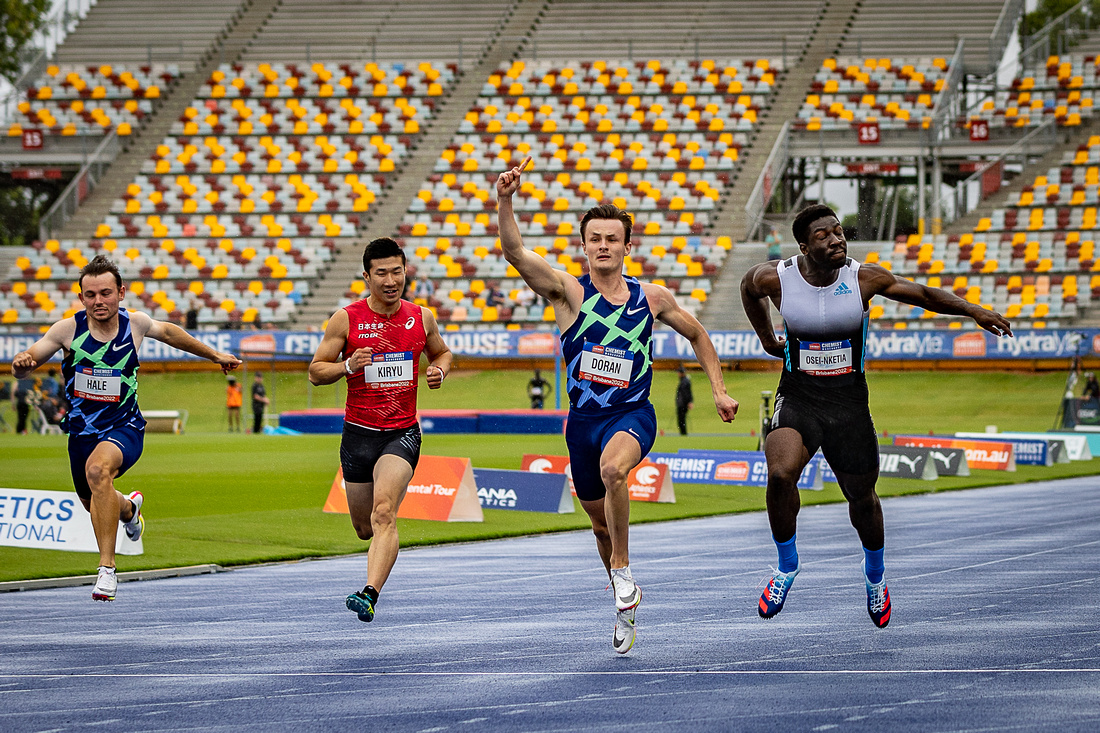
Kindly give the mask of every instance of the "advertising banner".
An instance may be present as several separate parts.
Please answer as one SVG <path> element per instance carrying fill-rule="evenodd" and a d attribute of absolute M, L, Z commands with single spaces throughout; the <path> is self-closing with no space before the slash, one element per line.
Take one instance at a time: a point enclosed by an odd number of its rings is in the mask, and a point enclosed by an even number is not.
<path fill-rule="evenodd" d="M 575 490 L 573 483 L 570 462 L 568 456 L 561 456 L 534 454 L 525 454 L 522 459 L 521 470 L 538 473 L 565 474 L 571 493 L 575 496 Z"/>
<path fill-rule="evenodd" d="M 911 448 L 899 446 L 881 446 L 879 452 L 879 476 L 884 476 L 909 479 L 934 480 L 938 478 L 935 462 L 930 456 L 930 449 L 920 448 Z"/>
<path fill-rule="evenodd" d="M 474 480 L 470 459 L 422 455 L 397 514 L 398 518 L 458 522 L 483 522 L 483 515 Z M 329 513 L 349 513 L 345 486 L 342 475 L 342 468 L 338 470 L 322 511 Z"/>
<path fill-rule="evenodd" d="M 1055 453 L 1054 462 L 1058 463 L 1093 459 L 1086 436 L 1068 433 L 1037 433 L 1015 432 L 982 433 L 974 432 L 957 432 L 955 436 L 980 439 L 1037 440 L 1044 440 L 1052 444 Z M 1054 444 L 1060 445 L 1061 450 L 1054 448 Z"/>
<path fill-rule="evenodd" d="M 99 552 L 90 517 L 75 492 L 0 488 L 0 545 L 18 547 L 95 553 Z M 123 555 L 143 555 L 143 540 L 133 541 L 129 540 L 120 521 L 116 541 L 116 553 Z"/>
<path fill-rule="evenodd" d="M 535 474 L 525 471 L 474 468 L 473 473 L 480 505 L 484 508 L 551 513 L 574 513 L 575 509 L 570 487 L 564 475 L 547 473 Z"/>
<path fill-rule="evenodd" d="M 939 476 L 969 476 L 970 472 L 965 450 L 961 448 L 950 448 L 938 447 L 929 449 L 930 455 Z"/>
<path fill-rule="evenodd" d="M 655 464 L 648 458 L 632 470 L 628 477 L 628 485 L 632 501 L 646 501 L 664 503 L 675 503 L 674 487 L 671 475 L 661 466 Z M 522 470 L 537 473 L 565 473 L 572 495 L 576 494 L 573 484 L 570 462 L 568 456 L 559 456 L 535 454 L 524 454 L 521 465 Z"/>
<path fill-rule="evenodd" d="M 865 343 L 867 360 L 954 360 L 958 361 L 1047 359 L 1100 355 L 1100 329 L 1083 329 L 1072 331 L 1062 329 L 1020 330 L 1011 338 L 999 338 L 982 330 L 891 330 L 869 330 Z M 554 331 L 518 330 L 510 331 L 502 328 L 491 330 L 460 329 L 440 332 L 451 351 L 458 357 L 504 359 L 554 358 L 558 347 L 558 339 Z M 320 332 L 273 331 L 218 331 L 195 333 L 198 339 L 215 349 L 257 358 L 280 360 L 309 360 L 324 335 Z M 711 331 L 710 337 L 720 360 L 770 360 L 753 331 Z M 652 357 L 657 360 L 695 360 L 690 341 L 672 331 L 657 330 L 652 335 Z M 142 362 L 175 361 L 195 361 L 199 358 L 152 339 L 145 339 L 138 351 Z M 37 340 L 37 334 L 1 334 L 0 339 L 0 360 L 9 361 Z"/>
<path fill-rule="evenodd" d="M 652 462 L 647 459 L 633 469 L 628 478 L 628 485 L 631 501 L 641 501 L 663 503 L 675 503 L 674 483 L 666 465 Z"/>
<path fill-rule="evenodd" d="M 675 453 L 649 453 L 649 460 L 668 465 L 673 480 L 677 482 L 766 487 L 768 474 L 764 451 L 724 451 L 682 450 Z M 819 490 L 823 487 L 821 462 L 816 456 L 807 464 L 798 481 L 798 488 L 805 490 Z"/>
<path fill-rule="evenodd" d="M 894 436 L 894 445 L 934 448 L 959 448 L 964 449 L 969 467 L 990 470 L 1016 471 L 1015 444 L 1005 441 L 999 441 L 964 439 L 945 436 Z"/>

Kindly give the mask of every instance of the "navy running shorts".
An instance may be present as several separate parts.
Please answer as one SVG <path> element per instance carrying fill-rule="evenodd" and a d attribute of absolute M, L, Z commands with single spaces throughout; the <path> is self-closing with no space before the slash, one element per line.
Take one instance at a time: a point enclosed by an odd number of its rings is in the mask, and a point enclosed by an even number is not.
<path fill-rule="evenodd" d="M 820 397 L 809 397 L 796 389 L 784 389 L 782 382 L 776 394 L 770 429 L 791 428 L 798 432 L 809 455 L 813 456 L 819 448 L 832 469 L 846 474 L 861 475 L 877 472 L 879 466 L 878 437 L 867 403 L 827 400 Z"/>
<path fill-rule="evenodd" d="M 627 410 L 618 410 L 596 415 L 581 414 L 571 410 L 568 417 L 565 433 L 574 487 L 579 500 L 594 501 L 605 497 L 606 489 L 601 478 L 600 465 L 601 456 L 607 444 L 616 433 L 625 432 L 636 438 L 641 448 L 641 458 L 645 457 L 653 447 L 657 431 L 657 423 L 653 405 L 647 402 Z"/>
<path fill-rule="evenodd" d="M 345 422 L 340 447 L 340 457 L 344 481 L 355 483 L 374 483 L 374 468 L 382 455 L 395 455 L 407 461 L 414 470 L 418 463 L 421 447 L 421 434 L 419 425 L 414 425 L 408 428 L 392 430 L 374 430 Z"/>
<path fill-rule="evenodd" d="M 103 442 L 109 442 L 117 446 L 122 452 L 123 460 L 116 477 L 120 477 L 137 462 L 143 452 L 144 430 L 126 426 L 115 428 L 100 435 L 70 435 L 68 441 L 68 451 L 70 459 L 70 467 L 75 489 L 80 497 L 89 501 L 91 497 L 91 490 L 87 480 L 86 466 L 88 459 L 98 445 Z"/>

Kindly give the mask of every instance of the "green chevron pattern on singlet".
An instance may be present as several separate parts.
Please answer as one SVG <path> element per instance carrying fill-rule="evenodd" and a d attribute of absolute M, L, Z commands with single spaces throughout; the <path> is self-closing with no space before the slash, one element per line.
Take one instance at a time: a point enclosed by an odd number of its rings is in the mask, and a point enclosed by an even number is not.
<path fill-rule="evenodd" d="M 624 331 L 618 327 L 618 323 L 629 303 L 625 303 L 606 316 L 602 316 L 594 311 L 601 297 L 600 293 L 596 293 L 583 303 L 580 309 L 580 315 L 584 317 L 576 334 L 583 338 L 591 325 L 599 323 L 608 329 L 600 344 L 605 347 L 610 344 L 617 338 L 626 339 L 629 343 L 629 351 L 642 354 L 644 361 L 641 370 L 642 374 L 650 368 L 652 361 L 648 342 L 641 341 L 639 337 L 644 330 L 647 324 L 645 320 L 641 321 L 632 331 Z"/>
<path fill-rule="evenodd" d="M 114 339 L 102 345 L 100 349 L 94 352 L 84 350 L 83 345 L 91 336 L 90 331 L 86 331 L 71 342 L 72 364 L 82 363 L 82 360 L 88 360 L 94 368 L 115 369 L 121 369 L 125 364 L 113 364 L 107 363 L 105 360 Z M 136 397 L 137 389 L 137 377 L 136 372 L 129 376 L 121 374 L 121 382 L 126 388 L 126 392 L 120 400 L 120 405 L 124 404 Z M 123 362 L 128 361 L 131 351 L 127 350 L 123 354 Z"/>

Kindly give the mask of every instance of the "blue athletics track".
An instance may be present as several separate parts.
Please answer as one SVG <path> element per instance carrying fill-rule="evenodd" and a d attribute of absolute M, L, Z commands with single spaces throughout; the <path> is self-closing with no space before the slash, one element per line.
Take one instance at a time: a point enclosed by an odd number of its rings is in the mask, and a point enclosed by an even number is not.
<path fill-rule="evenodd" d="M 876 630 L 866 614 L 859 545 L 843 504 L 805 508 L 798 531 L 803 567 L 783 612 L 768 622 L 757 617 L 756 602 L 774 552 L 763 513 L 637 526 L 632 529 L 632 566 L 644 592 L 636 648 L 620 657 L 611 649 L 612 604 L 590 535 L 581 532 L 404 551 L 371 624 L 360 623 L 343 605 L 344 596 L 364 582 L 364 556 L 240 569 L 218 574 L 121 584 L 114 604 L 93 604 L 88 587 L 27 591 L 0 596 L 0 731 L 161 730 L 506 731 L 703 730 L 788 731 L 1096 731 L 1100 727 L 1100 493 L 1094 477 L 884 500 L 888 540 L 886 562 L 895 611 L 888 629 Z"/>

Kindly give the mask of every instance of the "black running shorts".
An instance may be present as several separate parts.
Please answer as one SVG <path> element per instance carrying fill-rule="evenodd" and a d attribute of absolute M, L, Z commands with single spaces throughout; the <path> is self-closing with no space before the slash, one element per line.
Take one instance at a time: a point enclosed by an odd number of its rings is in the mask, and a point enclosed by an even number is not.
<path fill-rule="evenodd" d="M 418 424 L 405 429 L 389 430 L 373 430 L 345 422 L 340 447 L 340 457 L 344 480 L 353 483 L 374 483 L 374 467 L 382 455 L 395 455 L 407 461 L 414 470 L 418 463 L 421 447 L 421 434 Z"/>
<path fill-rule="evenodd" d="M 770 429 L 791 428 L 800 433 L 804 445 L 811 456 L 820 448 L 826 460 L 834 471 L 857 475 L 872 473 L 878 470 L 878 437 L 866 399 L 860 395 L 860 390 L 839 390 L 833 395 L 824 390 L 810 393 L 782 380 L 777 391 Z M 864 386 L 862 395 L 866 394 Z"/>

